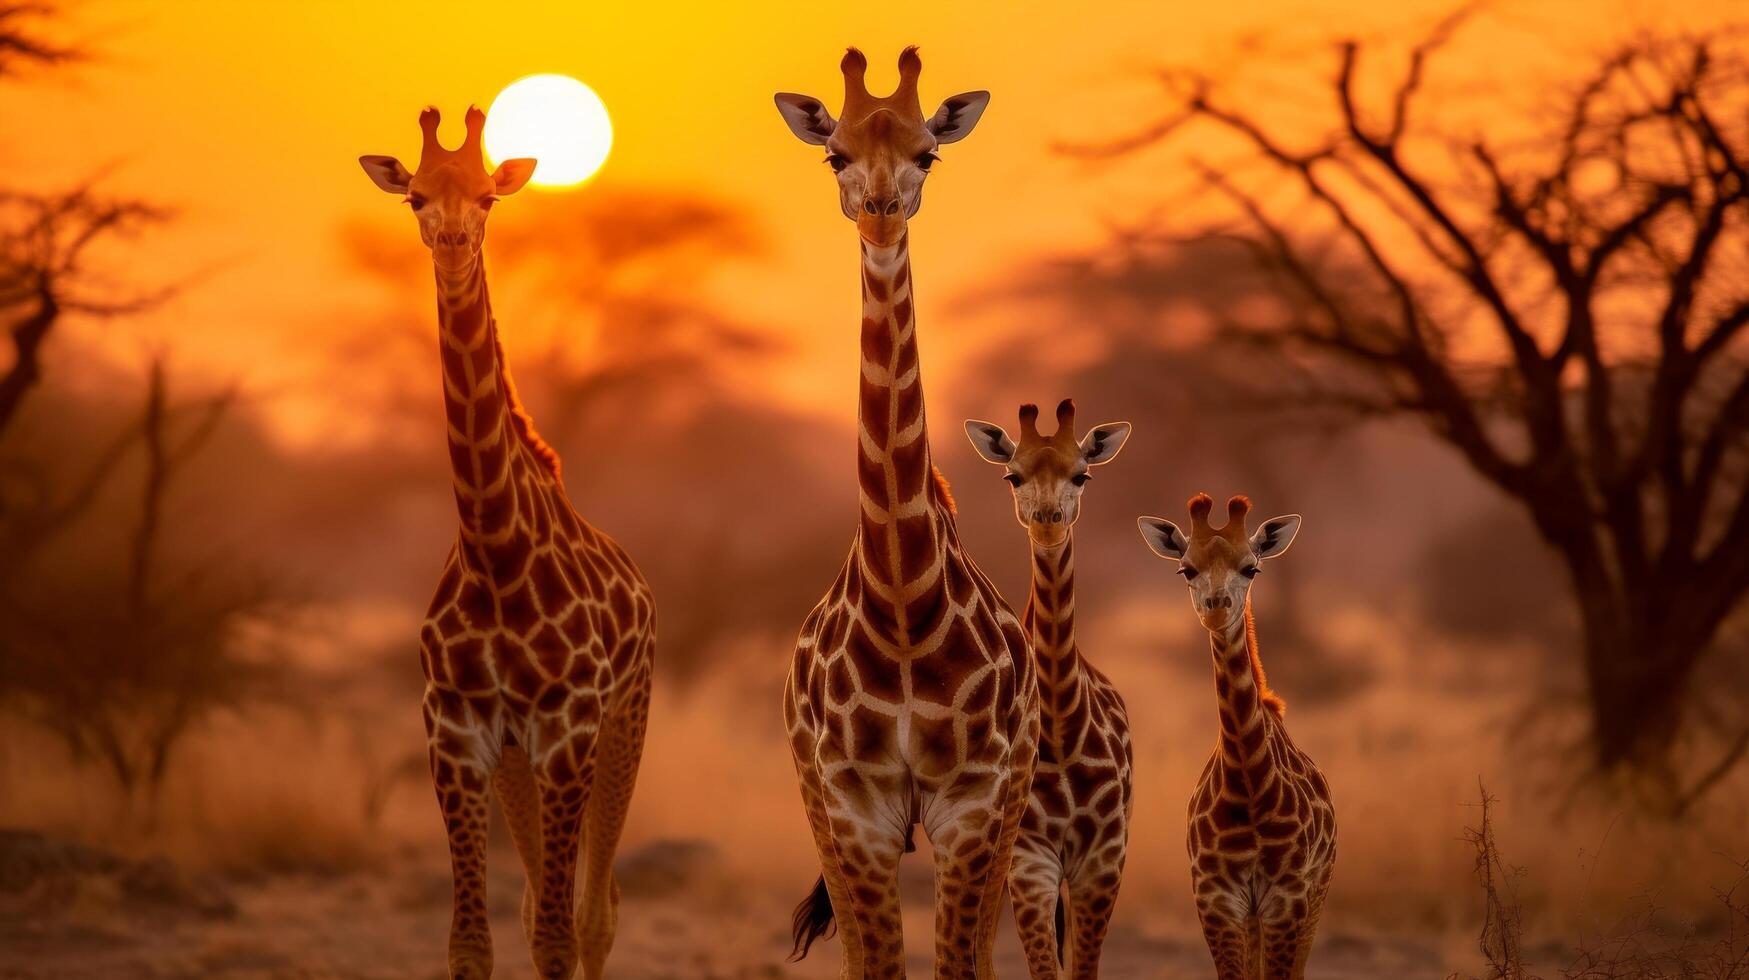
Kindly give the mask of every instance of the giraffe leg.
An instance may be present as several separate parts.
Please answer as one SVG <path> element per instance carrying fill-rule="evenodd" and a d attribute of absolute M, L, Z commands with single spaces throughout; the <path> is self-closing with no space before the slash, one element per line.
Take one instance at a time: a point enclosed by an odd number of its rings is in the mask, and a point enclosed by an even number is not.
<path fill-rule="evenodd" d="M 841 947 L 842 976 L 848 980 L 863 976 L 863 960 L 861 934 L 853 916 L 836 914 L 851 907 L 847 884 L 840 868 L 825 799 L 815 766 L 798 755 L 796 762 L 803 800 L 836 921 L 836 933 Z M 811 736 L 807 736 L 810 749 L 812 744 Z"/>
<path fill-rule="evenodd" d="M 1259 980 L 1259 937 L 1257 921 L 1237 896 L 1215 893 L 1205 893 L 1200 886 L 1197 890 L 1198 913 L 1205 940 L 1215 964 L 1218 980 Z"/>
<path fill-rule="evenodd" d="M 1016 925 L 1032 980 L 1056 980 L 1060 975 L 1062 940 L 1057 931 L 1062 902 L 1061 887 L 1062 874 L 1061 863 L 1044 842 L 1023 836 L 1016 846 L 1008 879 L 1008 887 Z"/>
<path fill-rule="evenodd" d="M 978 958 L 978 977 L 982 980 L 995 980 L 994 950 L 1002 900 L 1005 893 L 1013 855 L 1029 803 L 1037 757 L 1038 721 L 1035 715 L 1022 723 L 1022 731 L 1009 758 L 1010 768 L 1005 776 L 1003 794 L 996 799 L 1003 817 L 1002 827 L 996 841 L 991 870 L 987 876 L 981 906 L 977 940 Z"/>
<path fill-rule="evenodd" d="M 1085 871 L 1070 877 L 1068 888 L 1070 916 L 1068 920 L 1071 931 L 1073 976 L 1076 980 L 1096 980 L 1099 974 L 1099 963 L 1103 945 L 1116 902 L 1121 876 L 1121 869 L 1105 868 L 1097 872 Z"/>
<path fill-rule="evenodd" d="M 1323 880 L 1311 885 L 1308 892 L 1286 892 L 1278 885 L 1260 914 L 1264 976 L 1270 980 L 1300 980 L 1304 975 L 1305 966 L 1315 937 L 1328 880 L 1327 875 Z"/>
<path fill-rule="evenodd" d="M 845 977 L 864 980 L 904 980 L 905 969 L 898 867 L 905 845 L 907 826 L 886 805 L 898 795 L 893 788 L 876 784 L 853 769 L 844 766 L 822 781 L 832 847 L 829 857 L 835 861 L 844 901 L 839 905 L 839 892 L 833 892 L 834 909 L 842 929 L 852 926 L 856 929 L 860 962 L 854 971 L 847 957 Z"/>
<path fill-rule="evenodd" d="M 938 980 L 993 977 L 994 928 L 985 929 L 985 913 L 999 913 L 1015 837 L 1006 833 L 1005 822 L 1011 777 L 980 772 L 952 789 L 952 803 L 926 816 L 926 829 L 936 855 L 935 974 Z"/>
<path fill-rule="evenodd" d="M 1260 910 L 1259 919 L 1261 945 L 1262 975 L 1267 980 L 1289 980 L 1300 976 L 1298 965 L 1308 904 L 1303 891 L 1285 895 L 1279 882 Z"/>
<path fill-rule="evenodd" d="M 599 980 L 616 932 L 619 890 L 611 869 L 632 796 L 641 758 L 648 719 L 650 679 L 647 670 L 625 693 L 603 730 L 596 748 L 595 783 L 591 791 L 586 817 L 583 900 L 575 920 L 585 980 Z"/>
<path fill-rule="evenodd" d="M 426 721 L 433 782 L 445 824 L 451 858 L 454 896 L 448 951 L 448 976 L 453 980 L 483 980 L 491 975 L 493 960 L 486 891 L 486 848 L 489 813 L 488 772 L 479 760 L 483 757 L 479 735 L 457 720 L 466 717 L 465 709 L 444 702 L 441 692 L 427 692 Z"/>
<path fill-rule="evenodd" d="M 541 863 L 531 951 L 536 973 L 541 980 L 568 980 L 576 970 L 578 955 L 574 921 L 576 876 L 582 815 L 587 805 L 593 776 L 591 751 L 596 733 L 595 725 L 571 733 L 547 752 L 535 769 L 535 781 L 541 809 Z"/>
<path fill-rule="evenodd" d="M 518 745 L 503 749 L 499 766 L 493 776 L 493 787 L 525 873 L 525 885 L 520 907 L 525 940 L 532 943 L 537 884 L 539 879 L 541 841 L 539 801 L 533 774 L 526 751 Z"/>

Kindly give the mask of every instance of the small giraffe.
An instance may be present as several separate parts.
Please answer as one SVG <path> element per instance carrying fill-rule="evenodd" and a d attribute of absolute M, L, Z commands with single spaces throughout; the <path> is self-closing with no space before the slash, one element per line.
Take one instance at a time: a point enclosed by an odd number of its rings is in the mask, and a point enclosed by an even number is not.
<path fill-rule="evenodd" d="M 520 189 L 533 171 L 533 159 L 508 159 L 491 175 L 484 168 L 480 141 L 485 115 L 470 107 L 463 146 L 451 152 L 438 142 L 439 112 L 429 107 L 420 116 L 424 145 L 416 174 L 390 156 L 361 156 L 362 167 L 382 190 L 405 196 L 433 258 L 437 283 L 440 359 L 448 444 L 460 527 L 421 631 L 420 656 L 426 683 L 423 705 L 434 784 L 448 833 L 454 882 L 454 905 L 448 952 L 449 976 L 458 980 L 489 977 L 492 967 L 485 870 L 489 792 L 495 790 L 526 873 L 521 915 L 537 974 L 543 978 L 571 978 L 582 955 L 585 977 L 600 978 L 616 927 L 618 891 L 610 870 L 635 782 L 647 722 L 655 631 L 655 604 L 644 578 L 616 543 L 580 518 L 567 500 L 556 454 L 536 433 L 511 383 L 488 297 L 482 253 L 486 216 L 496 198 Z M 573 901 L 580 839 L 584 842 L 582 902 Z"/>
<path fill-rule="evenodd" d="M 1228 500 L 1228 521 L 1217 531 L 1208 521 L 1213 499 L 1201 493 L 1188 502 L 1193 524 L 1189 539 L 1170 521 L 1151 517 L 1137 519 L 1144 540 L 1158 556 L 1179 561 L 1199 619 L 1210 635 L 1219 717 L 1218 742 L 1188 809 L 1188 843 L 1193 891 L 1203 929 L 1220 980 L 1299 980 L 1303 975 L 1334 865 L 1336 842 L 1334 809 L 1325 777 L 1289 737 L 1284 722 L 1285 704 L 1269 689 L 1258 653 L 1249 590 L 1261 562 L 1285 553 L 1302 522 L 1298 514 L 1270 519 L 1248 537 L 1244 521 L 1251 503 L 1241 495 Z"/>
<path fill-rule="evenodd" d="M 1091 477 L 1090 469 L 1115 459 L 1131 431 L 1129 422 L 1106 423 L 1075 439 L 1074 402 L 1066 399 L 1057 407 L 1057 430 L 1048 439 L 1037 430 L 1038 406 L 1022 405 L 1018 445 L 999 425 L 972 419 L 964 424 L 978 455 L 1005 468 L 1004 479 L 1012 485 L 1017 517 L 1027 531 L 1032 553 L 1032 590 L 1023 617 L 1035 657 L 1041 701 L 1039 757 L 1008 883 L 1017 925 L 1033 980 L 1056 979 L 1064 962 L 1065 925 L 1073 934 L 1072 976 L 1096 979 L 1102 945 L 1114 908 L 1124 866 L 1131 809 L 1132 750 L 1125 704 L 1113 684 L 1083 657 L 1074 638 L 1073 526 L 1080 515 L 1082 489 Z"/>
<path fill-rule="evenodd" d="M 784 696 L 785 723 L 823 874 L 813 893 L 796 909 L 794 954 L 799 957 L 839 916 L 845 978 L 897 978 L 905 976 L 897 866 L 920 822 L 936 855 L 935 974 L 938 978 L 989 978 L 1001 898 L 1034 764 L 1038 729 L 1037 689 L 1024 631 L 991 583 L 962 551 L 948 488 L 930 463 L 906 234 L 938 146 L 967 136 L 989 99 L 983 91 L 950 97 L 930 119 L 921 114 L 916 85 L 922 62 L 910 47 L 900 56 L 898 89 L 877 99 L 864 87 L 865 58 L 852 48 L 840 63 L 846 86 L 842 120 L 835 120 L 817 98 L 777 94 L 777 108 L 802 141 L 826 147 L 845 216 L 855 221 L 861 241 L 862 291 L 857 458 L 859 521 L 850 556 L 833 585 L 802 626 Z"/>

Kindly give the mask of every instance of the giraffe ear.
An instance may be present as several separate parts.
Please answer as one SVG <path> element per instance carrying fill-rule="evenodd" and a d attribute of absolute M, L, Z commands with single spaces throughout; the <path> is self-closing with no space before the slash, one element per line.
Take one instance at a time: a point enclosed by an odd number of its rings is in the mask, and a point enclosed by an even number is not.
<path fill-rule="evenodd" d="M 1121 450 L 1131 432 L 1131 424 L 1127 422 L 1102 424 L 1089 431 L 1080 442 L 1080 448 L 1086 463 L 1090 466 L 1103 464 L 1112 460 Z"/>
<path fill-rule="evenodd" d="M 1188 549 L 1188 543 L 1182 532 L 1170 521 L 1160 518 L 1144 516 L 1137 519 L 1138 528 L 1147 546 L 1158 556 L 1172 560 L 1182 560 Z"/>
<path fill-rule="evenodd" d="M 773 98 L 785 122 L 796 136 L 804 142 L 814 145 L 824 145 L 835 130 L 836 122 L 822 103 L 818 100 L 808 96 L 790 93 L 779 93 Z"/>
<path fill-rule="evenodd" d="M 1254 532 L 1249 541 L 1251 548 L 1259 559 L 1275 558 L 1286 552 L 1293 541 L 1301 522 L 1300 515 L 1295 514 L 1273 518 L 1267 521 Z"/>
<path fill-rule="evenodd" d="M 986 461 L 1000 465 L 1005 465 L 1013 459 L 1016 446 L 1001 426 L 991 423 L 978 420 L 967 420 L 964 424 L 965 430 L 976 452 Z"/>
<path fill-rule="evenodd" d="M 383 191 L 404 196 L 408 191 L 412 175 L 395 157 L 382 155 L 367 155 L 359 157 L 359 162 L 372 181 Z"/>
<path fill-rule="evenodd" d="M 950 143 L 966 138 L 975 126 L 989 102 L 990 95 L 989 91 L 974 91 L 953 96 L 945 100 L 926 126 L 941 144 Z"/>
<path fill-rule="evenodd" d="M 527 183 L 535 169 L 537 161 L 531 158 L 512 158 L 504 161 L 493 174 L 492 178 L 497 188 L 496 193 L 500 195 L 512 194 L 519 190 Z"/>

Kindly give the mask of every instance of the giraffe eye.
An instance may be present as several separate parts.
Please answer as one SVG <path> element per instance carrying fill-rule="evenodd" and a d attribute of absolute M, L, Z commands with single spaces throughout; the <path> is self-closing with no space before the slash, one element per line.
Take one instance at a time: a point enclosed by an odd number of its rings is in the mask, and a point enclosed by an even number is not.
<path fill-rule="evenodd" d="M 425 206 L 426 202 L 425 198 L 418 196 L 409 196 L 408 201 L 413 211 L 419 211 Z"/>
<path fill-rule="evenodd" d="M 479 201 L 480 208 L 485 211 L 490 211 L 498 199 L 496 196 L 487 195 Z"/>
<path fill-rule="evenodd" d="M 1241 569 L 1241 574 L 1248 579 L 1253 579 L 1260 573 L 1260 566 L 1252 565 Z"/>
<path fill-rule="evenodd" d="M 1074 486 L 1079 487 L 1084 486 L 1092 477 L 1090 473 L 1083 473 L 1075 475 L 1071 478 L 1071 482 Z"/>
<path fill-rule="evenodd" d="M 926 173 L 930 171 L 932 164 L 940 158 L 933 151 L 920 154 L 915 160 L 915 163 L 918 168 Z"/>
<path fill-rule="evenodd" d="M 836 173 L 841 172 L 849 165 L 850 161 L 845 156 L 835 153 L 829 155 L 826 159 L 826 161 Z"/>
<path fill-rule="evenodd" d="M 1018 474 L 1010 472 L 1002 478 L 1016 488 L 1020 487 L 1023 483 L 1022 477 Z"/>
<path fill-rule="evenodd" d="M 1182 575 L 1187 581 L 1194 580 L 1198 574 L 1198 570 L 1193 567 L 1186 565 L 1181 565 L 1178 570 L 1178 574 Z"/>

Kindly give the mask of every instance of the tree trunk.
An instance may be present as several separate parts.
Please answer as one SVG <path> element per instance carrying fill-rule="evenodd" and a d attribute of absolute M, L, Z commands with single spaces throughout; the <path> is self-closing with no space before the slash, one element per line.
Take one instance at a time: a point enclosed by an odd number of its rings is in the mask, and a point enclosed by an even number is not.
<path fill-rule="evenodd" d="M 1614 610 L 1606 618 L 1587 614 L 1582 628 L 1595 763 L 1603 772 L 1627 767 L 1672 776 L 1672 751 L 1681 726 L 1690 677 L 1706 643 L 1657 635 L 1630 613 Z M 1621 625 L 1623 618 L 1629 619 L 1625 630 Z"/>
<path fill-rule="evenodd" d="M 40 379 L 40 349 L 60 314 L 60 308 L 52 294 L 45 292 L 40 297 L 38 309 L 31 315 L 14 325 L 11 330 L 14 352 L 14 364 L 0 379 L 0 432 L 4 431 L 15 415 L 25 395 Z"/>

